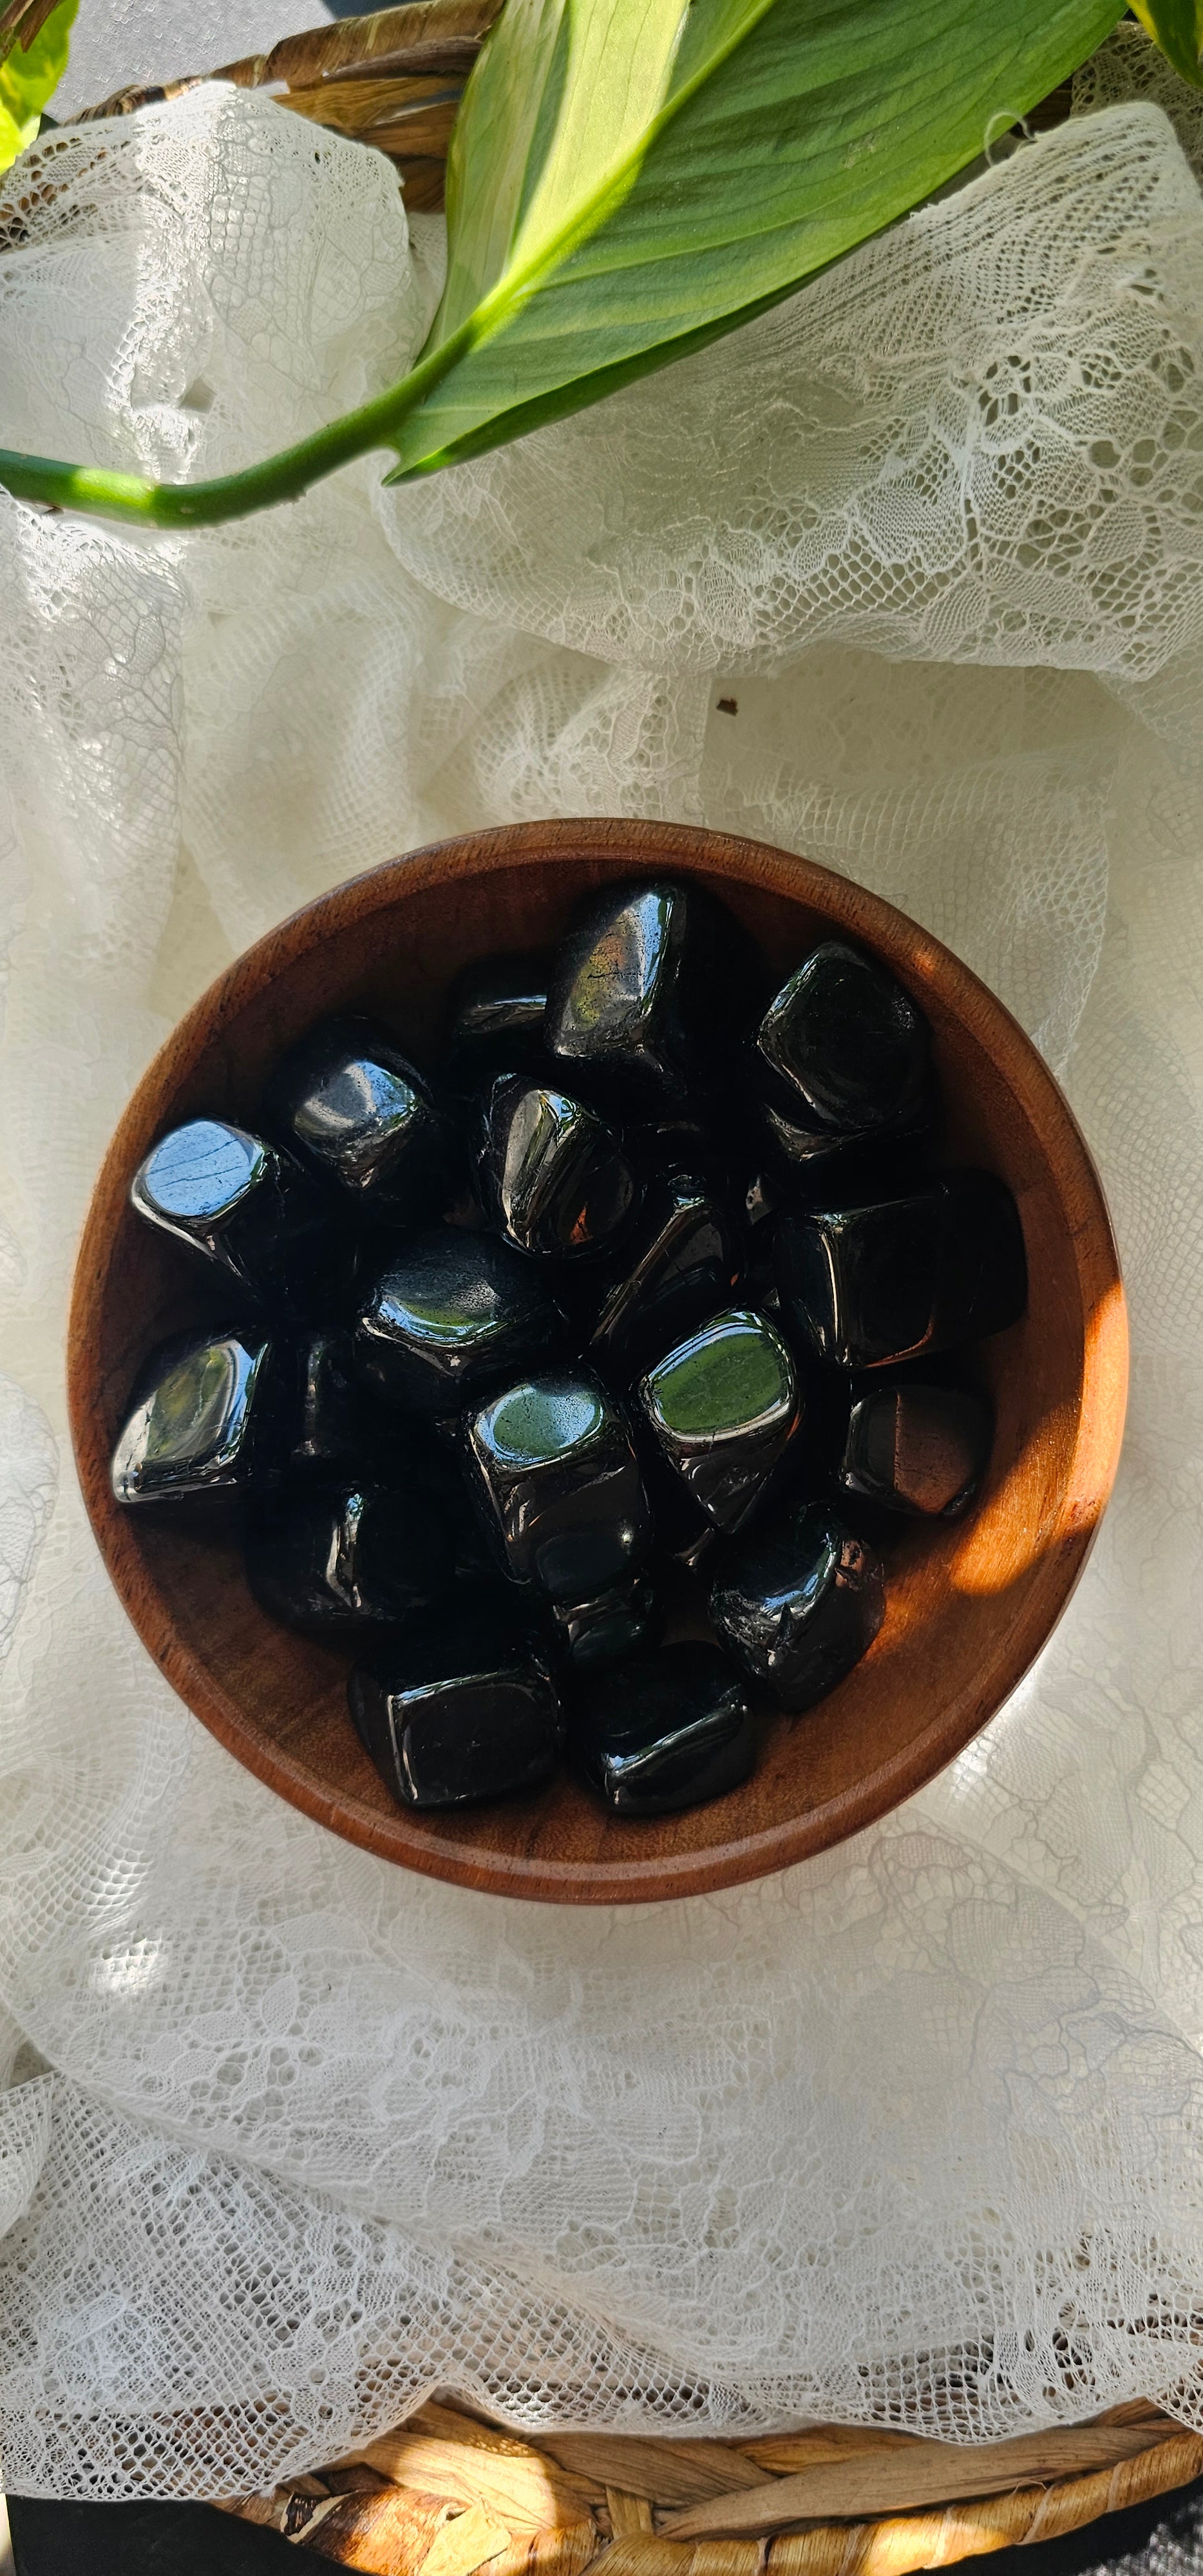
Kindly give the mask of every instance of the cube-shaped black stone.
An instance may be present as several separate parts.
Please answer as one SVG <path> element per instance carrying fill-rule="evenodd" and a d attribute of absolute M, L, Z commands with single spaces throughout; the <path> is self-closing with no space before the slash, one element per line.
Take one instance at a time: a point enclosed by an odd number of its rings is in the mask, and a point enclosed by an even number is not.
<path fill-rule="evenodd" d="M 174 1339 L 153 1356 L 134 1388 L 132 1407 L 112 1452 L 111 1479 L 115 1498 L 123 1504 L 150 1504 L 215 1493 L 246 1493 L 253 1483 L 278 1476 L 281 1463 L 281 1410 L 279 1381 L 268 1336 L 231 1330 Z"/>
<path fill-rule="evenodd" d="M 797 1368 L 782 1335 L 768 1318 L 751 1308 L 730 1306 L 674 1347 L 648 1371 L 639 1388 L 639 1401 L 662 1452 L 695 1503 L 719 1527 L 734 1529 L 747 1516 L 766 1480 L 796 1432 L 802 1413 Z"/>
<path fill-rule="evenodd" d="M 564 1320 L 533 1263 L 490 1236 L 445 1226 L 413 1239 L 394 1255 L 360 1313 L 354 1333 L 355 1365 L 367 1385 L 397 1404 L 434 1417 L 455 1412 L 494 1386 L 545 1360 L 565 1340 Z"/>
<path fill-rule="evenodd" d="M 639 1648 L 653 1643 L 662 1623 L 662 1606 L 658 1585 L 648 1573 L 640 1571 L 607 1590 L 580 1601 L 551 1601 L 550 1607 L 550 1635 L 558 1657 L 580 1672 L 619 1662 Z"/>
<path fill-rule="evenodd" d="M 591 903 L 565 942 L 549 983 L 544 1038 L 553 1057 L 607 1081 L 632 1108 L 690 1110 L 722 1062 L 726 1049 L 745 1029 L 756 1004 L 761 976 L 752 946 L 738 921 L 703 887 L 690 882 L 654 881 L 603 892 Z"/>
<path fill-rule="evenodd" d="M 805 1709 L 831 1690 L 863 1656 L 880 1628 L 884 1612 L 884 1582 L 880 1560 L 828 1505 L 801 1502 L 729 1544 L 715 1572 L 709 1595 L 710 1615 L 720 1638 L 749 1674 L 783 1709 Z"/>
<path fill-rule="evenodd" d="M 782 1214 L 776 1234 L 777 1275 L 783 1310 L 806 1334 L 821 1358 L 854 1371 L 938 1351 L 1000 1331 L 1018 1320 L 1027 1305 L 1027 1275 L 1022 1231 L 1013 1196 L 997 1177 L 977 1171 L 951 1171 L 921 1189 L 863 1204 Z"/>
<path fill-rule="evenodd" d="M 585 1688 L 570 1717 L 569 1752 L 576 1768 L 616 1815 L 651 1817 L 680 1811 L 725 1794 L 749 1776 L 755 1761 L 755 1733 L 747 1685 L 715 1646 L 688 1642 L 663 1647 L 603 1674 Z"/>
<path fill-rule="evenodd" d="M 639 1200 L 639 1185 L 613 1131 L 590 1108 L 565 1093 L 519 1076 L 499 1078 L 491 1091 L 485 1112 L 479 1171 L 485 1206 L 505 1238 L 521 1252 L 574 1260 L 603 1252 L 627 1224 Z"/>
<path fill-rule="evenodd" d="M 396 1491 L 368 1485 L 344 1484 L 338 1488 L 281 1494 L 259 1505 L 252 1515 L 245 1547 L 250 1586 L 264 1610 L 286 1625 L 337 1639 L 395 1624 L 411 1612 L 429 1605 L 450 1588 L 455 1563 L 451 1535 L 428 1491 Z"/>
<path fill-rule="evenodd" d="M 330 1200 L 290 1154 L 228 1121 L 201 1117 L 168 1132 L 144 1159 L 131 1184 L 131 1205 L 144 1220 L 191 1248 L 263 1302 L 288 1312 L 310 1312 L 325 1302 L 341 1249 L 329 1230 Z"/>
<path fill-rule="evenodd" d="M 909 1381 L 870 1387 L 852 1405 L 839 1479 L 845 1490 L 908 1516 L 953 1518 L 968 1509 L 988 1469 L 993 1435 L 993 1411 L 986 1397 L 969 1388 Z"/>
<path fill-rule="evenodd" d="M 738 1272 L 740 1248 L 732 1213 L 710 1179 L 682 1172 L 654 1186 L 628 1245 L 615 1255 L 609 1267 L 610 1283 L 603 1297 L 590 1340 L 590 1352 L 600 1369 L 632 1376 L 728 1300 Z"/>
<path fill-rule="evenodd" d="M 545 1371 L 517 1380 L 466 1418 L 463 1428 L 464 1455 L 483 1519 L 505 1572 L 517 1584 L 536 1586 L 556 1600 L 577 1601 L 615 1585 L 642 1562 L 652 1542 L 652 1523 L 628 1424 L 617 1402 L 595 1377 L 575 1370 Z"/>
<path fill-rule="evenodd" d="M 543 1060 L 543 1025 L 551 960 L 547 952 L 517 952 L 491 957 L 466 968 L 455 981 L 448 1001 L 446 1078 L 455 1088 L 478 1087 L 492 1074 L 538 1070 Z"/>
<path fill-rule="evenodd" d="M 380 1210 L 402 1224 L 428 1222 L 455 1188 L 459 1175 L 451 1134 L 423 1077 L 386 1033 L 369 1020 L 346 1016 L 321 1023 L 284 1057 L 270 1085 L 269 1102 L 275 1121 L 320 1177 L 360 1207 Z"/>
<path fill-rule="evenodd" d="M 460 1806 L 534 1790 L 547 1778 L 557 1759 L 561 1735 L 558 1698 L 546 1661 L 528 1637 L 468 1595 L 437 1613 L 418 1614 L 352 1673 L 347 1691 L 351 1715 L 361 1742 L 394 1796 L 405 1806 L 435 1809 Z"/>
<path fill-rule="evenodd" d="M 855 1141 L 911 1125 L 924 1109 L 928 1064 L 928 1031 L 923 1015 L 888 971 L 845 942 L 824 941 L 799 965 L 770 1005 L 758 1030 L 757 1053 L 767 1078 L 762 1087 L 774 1134 L 792 1161 L 805 1161 Z"/>
<path fill-rule="evenodd" d="M 280 1374 L 283 1463 L 288 1473 L 309 1483 L 381 1478 L 395 1481 L 409 1468 L 414 1439 L 409 1427 L 382 1409 L 356 1376 L 350 1332 L 341 1327 L 325 1326 L 282 1334 L 277 1339 L 277 1366 Z"/>

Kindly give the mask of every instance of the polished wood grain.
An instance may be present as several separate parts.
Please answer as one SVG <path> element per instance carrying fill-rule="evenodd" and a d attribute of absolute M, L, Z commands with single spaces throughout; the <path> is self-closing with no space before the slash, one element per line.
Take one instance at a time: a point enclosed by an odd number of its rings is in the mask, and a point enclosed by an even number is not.
<path fill-rule="evenodd" d="M 606 821 L 518 825 L 425 849 L 341 886 L 263 938 L 203 995 L 150 1066 L 115 1135 L 98 1180 L 78 1258 L 70 1330 L 69 1402 L 80 1480 L 105 1563 L 136 1629 L 185 1703 L 236 1757 L 301 1809 L 351 1840 L 419 1871 L 491 1892 L 578 1904 L 681 1897 L 750 1879 L 824 1850 L 889 1811 L 963 1749 L 1013 1690 L 1054 1627 L 1080 1571 L 1113 1482 L 1124 1419 L 1127 1330 L 1117 1258 L 1099 1182 L 1064 1097 L 1021 1029 L 972 973 L 912 922 L 861 888 L 809 862 L 752 842 L 669 825 Z M 604 881 L 670 871 L 712 881 L 784 975 L 820 934 L 838 929 L 877 951 L 928 1014 L 947 1113 L 947 1150 L 1000 1172 L 1019 1201 L 1032 1281 L 1027 1317 L 979 1353 L 999 1418 L 989 1483 L 968 1522 L 908 1530 L 891 1559 L 885 1624 L 869 1656 L 812 1714 L 766 1720 L 758 1770 L 744 1787 L 682 1817 L 643 1822 L 611 1820 L 565 1775 L 538 1797 L 441 1818 L 398 1811 L 358 1744 L 345 1709 L 346 1656 L 281 1631 L 252 1602 L 234 1543 L 121 1510 L 111 1496 L 107 1463 L 138 1364 L 155 1341 L 207 1309 L 187 1252 L 137 1222 L 128 1206 L 129 1177 L 158 1134 L 180 1118 L 206 1111 L 255 1124 L 263 1081 L 277 1054 L 320 1014 L 336 1007 L 386 1007 L 419 1054 L 437 1045 L 442 999 L 454 969 L 493 950 L 539 946 L 559 936 L 583 895 Z"/>

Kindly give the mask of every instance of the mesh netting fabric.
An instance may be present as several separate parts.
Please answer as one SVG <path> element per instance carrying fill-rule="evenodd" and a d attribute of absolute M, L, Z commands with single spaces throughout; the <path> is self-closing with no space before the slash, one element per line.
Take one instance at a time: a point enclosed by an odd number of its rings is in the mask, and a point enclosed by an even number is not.
<path fill-rule="evenodd" d="M 982 2438 L 1146 2394 L 1195 2421 L 1203 2198 L 1203 1007 L 1203 771 L 1203 205 L 1190 163 L 1203 138 L 1141 38 L 1121 36 L 1081 83 L 1082 115 L 923 212 L 751 330 L 586 416 L 421 487 L 385 492 L 371 459 L 284 512 L 205 536 L 134 539 L 0 502 L 0 923 L 10 961 L 0 1059 L 0 1621 L 0 2429 L 14 2490 L 97 2496 L 245 2491 L 334 2455 L 440 2387 L 522 2423 L 731 2429 L 828 2415 Z M 417 1879 L 336 1841 L 245 1775 L 173 1698 L 125 1622 L 92 1548 L 64 1442 L 62 1352 L 71 1253 L 95 1167 L 133 1079 L 178 1012 L 239 945 L 337 878 L 439 832 L 544 812 L 674 815 L 756 833 L 856 875 L 917 915 L 986 974 L 1062 1070 L 1109 1187 L 1133 1310 L 1134 1391 L 1120 1484 L 1083 1584 L 1036 1670 L 993 1726 L 918 1800 L 827 1859 L 714 1899 L 598 1914 L 488 1900 Z M 0 264 L 0 427 L 9 445 L 199 475 L 266 452 L 396 375 L 422 337 L 442 258 L 438 223 L 405 219 L 387 164 L 251 96 L 211 87 L 125 123 L 56 137 L 22 164 Z"/>

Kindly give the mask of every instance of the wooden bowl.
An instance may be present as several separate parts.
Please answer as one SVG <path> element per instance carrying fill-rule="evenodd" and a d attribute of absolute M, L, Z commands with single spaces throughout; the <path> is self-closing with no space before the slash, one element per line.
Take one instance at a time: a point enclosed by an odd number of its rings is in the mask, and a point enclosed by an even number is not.
<path fill-rule="evenodd" d="M 233 1754 L 292 1803 L 352 1841 L 421 1872 L 499 1894 L 574 1903 L 634 1902 L 693 1894 L 755 1878 L 832 1846 L 897 1805 L 958 1754 L 1011 1693 L 1052 1631 L 1080 1571 L 1114 1480 L 1126 1403 L 1126 1320 L 1117 1258 L 1098 1176 L 1059 1088 L 1014 1019 L 957 958 L 890 906 L 824 868 L 759 844 L 675 826 L 615 821 L 519 825 L 427 848 L 342 885 L 271 932 L 210 986 L 154 1060 L 127 1108 L 96 1183 L 76 1269 L 70 1331 L 69 1406 L 81 1484 L 104 1561 L 137 1631 L 183 1700 Z M 1021 1212 L 1032 1284 L 1025 1320 L 980 1348 L 998 1419 L 988 1487 L 967 1522 L 909 1527 L 891 1556 L 885 1624 L 868 1657 L 809 1715 L 767 1720 L 758 1769 L 742 1789 L 676 1818 L 618 1822 L 563 1773 L 538 1797 L 440 1816 L 398 1811 L 357 1742 L 344 1704 L 348 1656 L 281 1630 L 252 1601 L 234 1540 L 188 1532 L 117 1506 L 109 1485 L 109 1457 L 137 1369 L 154 1343 L 207 1310 L 189 1253 L 135 1220 L 126 1196 L 135 1166 L 166 1126 L 205 1112 L 255 1124 L 262 1081 L 279 1053 L 316 1017 L 337 1007 L 387 1008 L 419 1053 L 436 1042 L 443 994 L 455 969 L 491 951 L 544 945 L 559 935 L 584 894 L 606 880 L 672 872 L 708 879 L 747 924 L 782 977 L 820 935 L 845 933 L 879 954 L 927 1012 L 947 1112 L 947 1152 L 992 1168 L 1009 1182 Z"/>

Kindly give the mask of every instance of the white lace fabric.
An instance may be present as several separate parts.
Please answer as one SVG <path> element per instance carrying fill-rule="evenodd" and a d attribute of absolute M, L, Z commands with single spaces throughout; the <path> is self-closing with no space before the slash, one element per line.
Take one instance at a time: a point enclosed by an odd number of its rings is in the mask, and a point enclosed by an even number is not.
<path fill-rule="evenodd" d="M 428 483 L 384 492 L 379 458 L 347 470 L 295 506 L 223 531 L 143 539 L 0 501 L 0 925 L 9 957 L 0 1063 L 0 1621 L 0 2464 L 14 2491 L 98 2496 L 245 2492 L 336 2455 L 438 2387 L 522 2424 L 731 2430 L 818 2417 L 879 2420 L 976 2440 L 1147 2395 L 1202 2423 L 1196 2328 L 1203 2280 L 1203 768 L 1203 113 L 1131 30 L 1082 76 L 1075 119 L 913 218 L 753 328 L 586 415 Z M 178 1013 L 239 946 L 332 881 L 441 832 L 529 815 L 615 812 L 677 817 L 751 832 L 852 873 L 918 916 L 988 977 L 1061 1071 L 1105 1174 L 1125 1265 L 1135 1348 L 1129 1429 L 1117 1493 L 1071 1610 L 1007 1711 L 919 1799 L 826 1859 L 711 1899 L 600 1913 L 482 1898 L 415 1878 L 330 1837 L 246 1775 L 172 1696 L 123 1617 L 92 1548 L 64 1437 L 63 1346 L 71 1257 L 95 1168 L 132 1082 Z M 419 344 L 438 281 L 440 226 L 404 216 L 388 164 L 251 96 L 211 87 L 127 122 L 57 136 L 20 166 L 0 266 L 0 436 L 33 451 L 197 476 L 263 455 L 394 378 Z"/>

